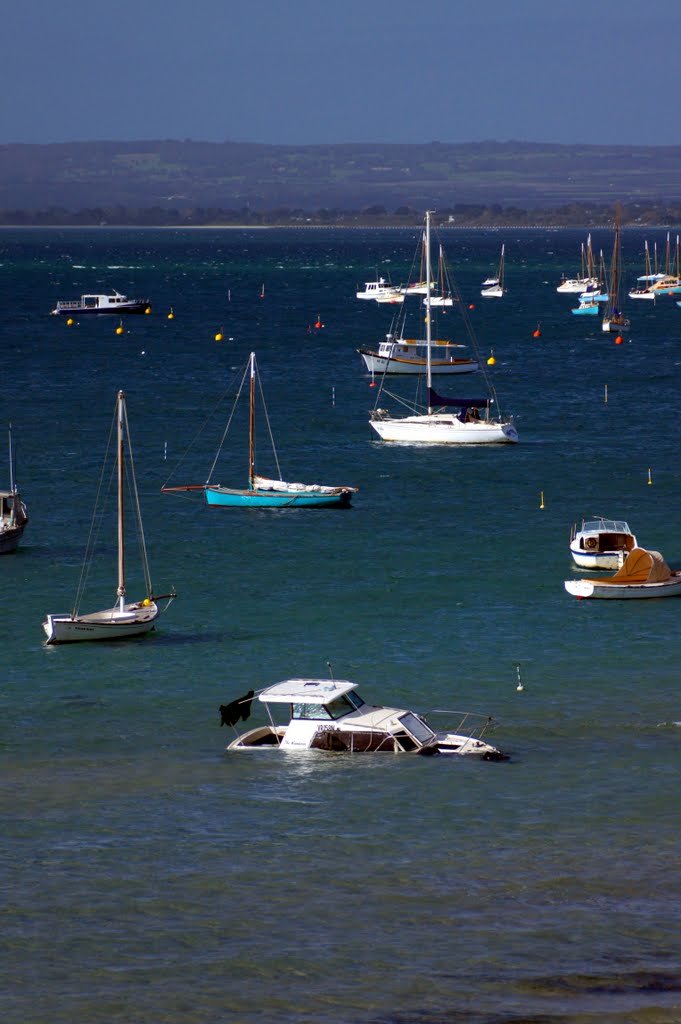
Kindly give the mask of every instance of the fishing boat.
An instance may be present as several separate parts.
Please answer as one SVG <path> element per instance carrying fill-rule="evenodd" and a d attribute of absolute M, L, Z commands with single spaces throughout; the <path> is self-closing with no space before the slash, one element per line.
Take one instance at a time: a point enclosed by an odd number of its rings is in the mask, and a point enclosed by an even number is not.
<path fill-rule="evenodd" d="M 427 405 L 425 410 L 414 403 L 412 407 L 414 414 L 402 417 L 393 416 L 387 409 L 377 406 L 385 390 L 382 382 L 376 404 L 371 414 L 370 425 L 383 441 L 435 444 L 469 444 L 514 443 L 518 441 L 518 434 L 512 421 L 492 418 L 491 405 L 497 400 L 491 383 L 485 374 L 488 393 L 486 397 L 454 398 L 440 396 L 432 389 L 432 331 L 430 263 L 426 261 L 428 272 L 426 303 L 426 373 Z M 463 303 L 458 302 L 473 345 L 477 349 L 471 326 L 465 312 Z M 426 237 L 430 249 L 430 213 L 426 213 Z M 392 395 L 396 400 L 406 405 L 402 398 Z M 456 412 L 444 411 L 448 408 L 456 408 Z"/>
<path fill-rule="evenodd" d="M 578 598 L 623 599 L 659 598 L 681 596 L 681 571 L 672 571 L 659 552 L 638 547 L 634 547 L 627 555 L 622 565 L 612 577 L 594 577 L 587 579 L 565 581 L 565 588 L 568 593 Z"/>
<path fill-rule="evenodd" d="M 82 295 L 78 300 L 58 301 L 55 308 L 51 311 L 51 315 L 59 315 L 78 316 L 88 314 L 142 314 L 151 312 L 149 299 L 132 299 L 114 290 L 111 294 L 90 294 Z"/>
<path fill-rule="evenodd" d="M 570 531 L 569 549 L 575 564 L 583 568 L 594 569 L 618 569 L 622 565 L 627 554 L 637 546 L 637 541 L 626 521 L 609 519 L 602 517 L 594 517 L 588 520 L 583 519 L 579 528 L 575 522 Z"/>
<path fill-rule="evenodd" d="M 389 333 L 384 342 L 380 342 L 377 351 L 366 349 L 358 349 L 368 371 L 373 374 L 426 374 L 427 359 L 424 341 L 400 338 L 396 339 Z M 478 363 L 472 358 L 458 354 L 464 349 L 463 345 L 441 340 L 433 340 L 434 354 L 431 358 L 431 374 L 449 375 L 473 372 L 478 369 Z"/>
<path fill-rule="evenodd" d="M 10 483 L 9 490 L 0 490 L 0 555 L 15 552 L 23 535 L 25 527 L 29 521 L 25 506 L 15 482 L 16 471 L 11 429 L 11 424 L 9 430 L 9 467 Z"/>
<path fill-rule="evenodd" d="M 366 282 L 363 291 L 356 291 L 356 298 L 363 300 L 373 300 L 380 303 L 402 303 L 404 300 L 404 292 L 398 287 L 388 284 L 382 276 L 375 281 Z"/>
<path fill-rule="evenodd" d="M 492 279 L 487 279 L 483 284 L 481 292 L 481 296 L 486 297 L 501 297 L 505 294 L 504 283 L 504 257 L 505 247 L 502 243 L 500 260 L 498 273 L 496 278 Z"/>
<path fill-rule="evenodd" d="M 556 290 L 559 293 L 578 294 L 584 293 L 589 287 L 594 287 L 598 285 L 598 281 L 593 270 L 593 260 L 591 244 L 591 234 L 588 235 L 586 247 L 582 242 L 581 251 L 581 275 L 570 279 L 562 278 L 561 283 Z"/>
<path fill-rule="evenodd" d="M 203 491 L 207 505 L 225 507 L 276 508 L 347 508 L 351 503 L 352 496 L 359 488 L 347 486 L 327 486 L 316 484 L 291 483 L 282 480 L 277 452 L 272 441 L 272 451 L 278 474 L 278 478 L 268 478 L 256 473 L 256 382 L 257 374 L 255 353 L 251 352 L 238 389 L 233 408 L 209 473 L 207 483 L 176 486 L 163 485 L 162 493 L 197 491 Z M 249 385 L 248 468 L 248 486 L 244 489 L 229 488 L 211 481 L 238 402 L 248 378 Z M 262 387 L 260 393 L 262 399 Z"/>
<path fill-rule="evenodd" d="M 620 215 L 620 205 L 616 204 L 615 235 L 610 275 L 608 286 L 608 300 L 602 322 L 602 331 L 607 332 L 620 332 L 630 327 L 630 321 L 622 314 L 620 303 L 621 281 Z"/>
<path fill-rule="evenodd" d="M 97 501 L 74 608 L 70 614 L 48 614 L 43 624 L 48 645 L 85 641 L 122 639 L 139 636 L 152 631 L 161 612 L 158 602 L 166 599 L 165 611 L 176 595 L 175 591 L 158 597 L 154 595 L 149 569 L 134 468 L 124 393 L 120 390 L 117 395 L 114 421 L 109 437 L 110 441 L 100 479 L 100 490 L 111 462 L 110 451 L 114 428 L 116 433 L 117 501 L 117 538 L 118 572 L 117 600 L 114 606 L 102 611 L 81 615 L 79 609 L 93 557 L 96 535 L 95 526 L 101 515 L 100 494 Z M 133 602 L 127 601 L 125 542 L 125 492 L 126 470 L 129 481 L 141 557 L 146 595 L 143 599 Z"/>
<path fill-rule="evenodd" d="M 270 686 L 257 693 L 257 702 L 263 705 L 268 722 L 238 734 L 238 723 L 249 720 L 256 695 L 253 690 L 225 705 L 220 706 L 221 725 L 234 728 L 236 735 L 226 748 L 227 752 L 261 749 L 291 751 L 310 750 L 355 753 L 383 752 L 428 755 L 443 753 L 495 761 L 506 760 L 507 756 L 482 737 L 493 722 L 489 717 L 452 712 L 436 711 L 431 714 L 445 714 L 459 718 L 458 730 L 437 732 L 428 724 L 427 717 L 410 710 L 366 704 L 351 681 L 339 679 L 318 679 L 292 678 Z"/>

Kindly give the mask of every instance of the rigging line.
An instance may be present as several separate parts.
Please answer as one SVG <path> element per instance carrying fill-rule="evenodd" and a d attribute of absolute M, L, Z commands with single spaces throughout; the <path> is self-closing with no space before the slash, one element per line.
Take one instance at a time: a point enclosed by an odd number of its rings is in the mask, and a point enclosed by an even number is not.
<path fill-rule="evenodd" d="M 153 591 L 149 567 L 138 491 L 135 472 L 131 439 L 127 411 L 127 404 L 123 403 L 124 423 L 124 443 L 127 450 L 128 457 L 125 461 L 125 467 L 129 490 L 133 498 L 138 542 L 141 552 L 144 577 L 147 596 L 151 595 Z"/>
<path fill-rule="evenodd" d="M 250 356 L 246 364 L 232 407 L 231 412 L 220 441 L 215 457 L 211 466 L 205 483 L 208 484 L 210 481 L 232 422 L 242 391 L 249 372 L 250 362 Z"/>
<path fill-rule="evenodd" d="M 216 402 L 201 426 L 195 434 L 179 461 L 173 468 L 164 482 L 161 489 L 165 488 L 168 482 L 185 462 L 190 453 L 214 417 L 229 395 L 235 389 L 235 382 L 238 378 L 234 375 L 230 380 L 228 385 Z"/>
<path fill-rule="evenodd" d="M 256 377 L 261 401 L 268 432 L 276 466 L 279 480 L 283 479 L 276 447 L 271 426 L 267 407 L 264 396 L 260 374 L 256 371 Z"/>
<path fill-rule="evenodd" d="M 111 424 L 97 486 L 95 501 L 83 558 L 80 573 L 72 615 L 77 616 L 80 605 L 88 580 L 95 550 L 101 529 L 103 509 L 102 489 L 107 468 L 109 462 L 113 436 L 116 430 L 117 418 L 117 407 L 115 408 Z M 106 497 L 109 495 L 116 466 L 112 464 L 109 475 Z"/>

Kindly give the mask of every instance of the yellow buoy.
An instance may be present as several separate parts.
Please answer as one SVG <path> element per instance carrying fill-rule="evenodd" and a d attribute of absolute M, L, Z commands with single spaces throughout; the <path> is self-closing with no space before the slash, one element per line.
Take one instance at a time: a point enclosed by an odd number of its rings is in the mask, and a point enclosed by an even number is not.
<path fill-rule="evenodd" d="M 68 318 L 66 322 L 68 326 L 72 326 L 74 322 L 72 318 Z"/>
<path fill-rule="evenodd" d="M 144 311 L 145 314 L 150 314 L 151 312 L 151 307 L 147 307 Z"/>
<path fill-rule="evenodd" d="M 540 493 L 540 509 L 544 509 L 545 508 L 544 497 L 544 493 L 542 490 Z"/>
<path fill-rule="evenodd" d="M 224 336 L 223 335 L 222 330 L 221 330 L 216 333 L 215 338 L 216 341 L 222 341 Z"/>
<path fill-rule="evenodd" d="M 124 329 L 122 323 L 122 321 L 120 321 L 118 326 L 116 329 L 116 333 L 117 335 L 121 335 L 124 333 Z"/>
<path fill-rule="evenodd" d="M 496 360 L 494 356 L 493 351 L 490 356 L 487 360 L 487 365 L 494 365 L 496 364 Z"/>
<path fill-rule="evenodd" d="M 170 311 L 167 316 L 168 319 L 173 319 L 174 317 L 174 313 L 172 307 L 171 307 Z"/>

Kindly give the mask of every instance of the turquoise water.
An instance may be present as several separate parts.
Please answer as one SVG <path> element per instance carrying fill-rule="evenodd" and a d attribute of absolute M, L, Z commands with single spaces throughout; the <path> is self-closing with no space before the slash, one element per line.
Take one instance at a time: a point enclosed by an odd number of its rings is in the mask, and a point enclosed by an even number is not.
<path fill-rule="evenodd" d="M 0 943 L 4 1023 L 65 1024 L 346 1021 L 353 1024 L 672 1023 L 681 1019 L 679 836 L 679 602 L 576 602 L 562 588 L 573 571 L 567 549 L 570 523 L 592 513 L 627 519 L 640 540 L 681 568 L 677 407 L 681 374 L 680 311 L 672 298 L 626 305 L 633 326 L 623 345 L 568 312 L 574 299 L 554 292 L 561 275 L 578 270 L 581 232 L 445 232 L 443 240 L 487 359 L 504 413 L 514 414 L 521 444 L 479 451 L 394 447 L 374 439 L 367 421 L 376 393 L 355 349 L 384 337 L 391 310 L 354 300 L 355 286 L 376 276 L 406 277 L 418 231 L 101 231 L 0 232 L 3 312 L 0 424 L 12 420 L 20 483 L 31 519 L 18 553 L 0 560 L 3 673 L 0 710 L 3 913 Z M 366 700 L 423 710 L 446 706 L 493 714 L 498 723 L 494 739 L 512 758 L 504 764 L 384 756 L 225 754 L 218 704 L 291 675 L 326 675 L 329 660 L 336 675 L 354 679 Z M 152 574 L 158 592 L 175 585 L 180 595 L 153 635 L 139 642 L 46 649 L 41 618 L 72 606 L 117 388 L 125 389 Z M 288 478 L 361 487 L 348 512 L 215 510 L 187 497 L 161 495 L 163 482 L 201 483 L 207 475 L 227 413 L 207 419 L 254 348 L 284 473 Z M 57 300 L 113 288 L 152 300 L 153 314 L 123 321 L 96 318 L 73 325 L 47 315 Z M 508 295 L 501 301 L 480 299 L 479 283 L 496 268 L 501 240 L 506 246 Z M 240 487 L 246 479 L 246 453 L 233 437 L 221 461 L 221 483 Z M 114 590 L 112 533 L 89 608 L 105 607 Z M 628 232 L 623 241 L 628 286 L 642 269 L 643 234 Z M 516 692 L 518 662 L 526 689 Z"/>

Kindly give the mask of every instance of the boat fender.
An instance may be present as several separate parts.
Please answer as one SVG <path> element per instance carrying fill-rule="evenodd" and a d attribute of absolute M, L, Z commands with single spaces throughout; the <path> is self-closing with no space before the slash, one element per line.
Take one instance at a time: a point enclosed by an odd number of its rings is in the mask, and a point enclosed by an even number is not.
<path fill-rule="evenodd" d="M 588 550 L 595 550 L 598 546 L 598 540 L 594 537 L 586 538 L 585 545 Z"/>

